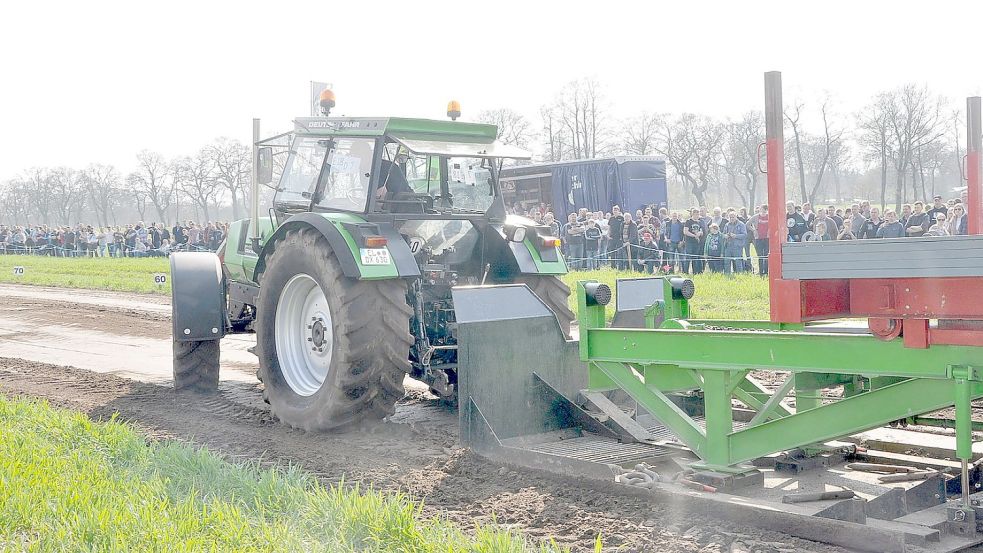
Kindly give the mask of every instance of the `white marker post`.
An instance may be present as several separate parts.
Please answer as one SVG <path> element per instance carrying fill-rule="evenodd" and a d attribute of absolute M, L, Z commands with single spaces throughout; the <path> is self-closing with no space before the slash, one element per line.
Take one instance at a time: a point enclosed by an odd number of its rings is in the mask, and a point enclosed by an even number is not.
<path fill-rule="evenodd" d="M 153 279 L 154 277 L 154 283 L 158 286 L 164 286 L 167 282 L 167 278 L 169 276 L 165 273 L 155 273 Z"/>
<path fill-rule="evenodd" d="M 25 268 L 22 266 L 14 266 L 13 269 L 13 275 L 17 277 L 21 277 L 24 276 L 25 272 Z"/>

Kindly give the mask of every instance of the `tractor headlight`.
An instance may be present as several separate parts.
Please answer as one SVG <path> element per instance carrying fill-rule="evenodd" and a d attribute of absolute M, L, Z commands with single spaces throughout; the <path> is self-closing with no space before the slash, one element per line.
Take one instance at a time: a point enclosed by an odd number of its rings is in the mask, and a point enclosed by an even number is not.
<path fill-rule="evenodd" d="M 526 227 L 520 226 L 516 226 L 511 229 L 509 239 L 514 242 L 523 242 L 526 237 L 527 231 Z"/>

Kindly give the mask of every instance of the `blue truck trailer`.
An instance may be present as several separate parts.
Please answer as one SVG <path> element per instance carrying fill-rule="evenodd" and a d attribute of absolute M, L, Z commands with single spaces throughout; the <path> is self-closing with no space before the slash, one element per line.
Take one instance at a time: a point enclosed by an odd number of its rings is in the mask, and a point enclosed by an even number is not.
<path fill-rule="evenodd" d="M 564 221 L 569 213 L 584 207 L 592 211 L 610 211 L 611 206 L 616 205 L 631 211 L 651 205 L 658 207 L 668 207 L 665 159 L 655 156 L 617 156 L 606 158 L 535 164 L 503 168 L 500 179 L 506 206 L 526 210 L 542 204 L 550 205 L 558 220 Z"/>

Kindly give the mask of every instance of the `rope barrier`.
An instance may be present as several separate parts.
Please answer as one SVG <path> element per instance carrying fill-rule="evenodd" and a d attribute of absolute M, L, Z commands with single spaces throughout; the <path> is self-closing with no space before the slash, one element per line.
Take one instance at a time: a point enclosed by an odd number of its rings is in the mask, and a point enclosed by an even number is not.
<path fill-rule="evenodd" d="M 0 244 L 0 255 L 37 255 L 41 256 L 50 255 L 60 257 L 87 257 L 91 253 L 98 253 L 101 249 L 110 255 L 96 257 L 109 257 L 121 252 L 123 257 L 134 257 L 133 253 L 141 253 L 166 255 L 172 252 L 183 252 L 187 251 L 204 252 L 211 252 L 216 251 L 206 246 L 190 245 L 192 246 L 182 245 L 165 250 L 158 248 L 149 248 L 140 252 L 128 246 L 119 247 L 114 245 L 111 249 L 108 245 L 97 245 L 75 248 L 69 248 L 53 245 L 27 246 Z"/>

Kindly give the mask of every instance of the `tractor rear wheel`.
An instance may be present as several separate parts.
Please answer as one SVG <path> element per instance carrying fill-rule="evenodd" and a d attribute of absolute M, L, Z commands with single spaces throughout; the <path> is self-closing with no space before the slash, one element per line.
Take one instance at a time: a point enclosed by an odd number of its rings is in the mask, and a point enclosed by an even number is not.
<path fill-rule="evenodd" d="M 569 306 L 568 300 L 571 292 L 569 287 L 558 277 L 553 275 L 523 275 L 516 278 L 514 282 L 524 284 L 544 302 L 557 317 L 563 334 L 569 339 L 571 335 L 571 323 L 576 317 L 574 313 Z"/>
<path fill-rule="evenodd" d="M 176 390 L 189 390 L 201 393 L 210 393 L 218 390 L 220 366 L 220 340 L 194 341 L 175 341 L 173 343 L 173 370 L 174 386 Z"/>
<path fill-rule="evenodd" d="M 394 413 L 396 401 L 403 396 L 402 378 L 410 369 L 408 354 L 413 341 L 408 329 L 412 311 L 406 302 L 406 284 L 403 280 L 358 281 L 345 276 L 326 239 L 313 229 L 290 230 L 283 239 L 275 243 L 262 276 L 255 324 L 260 368 L 258 375 L 264 386 L 264 395 L 274 415 L 288 425 L 310 431 L 334 430 L 354 425 L 365 420 L 377 420 Z"/>

